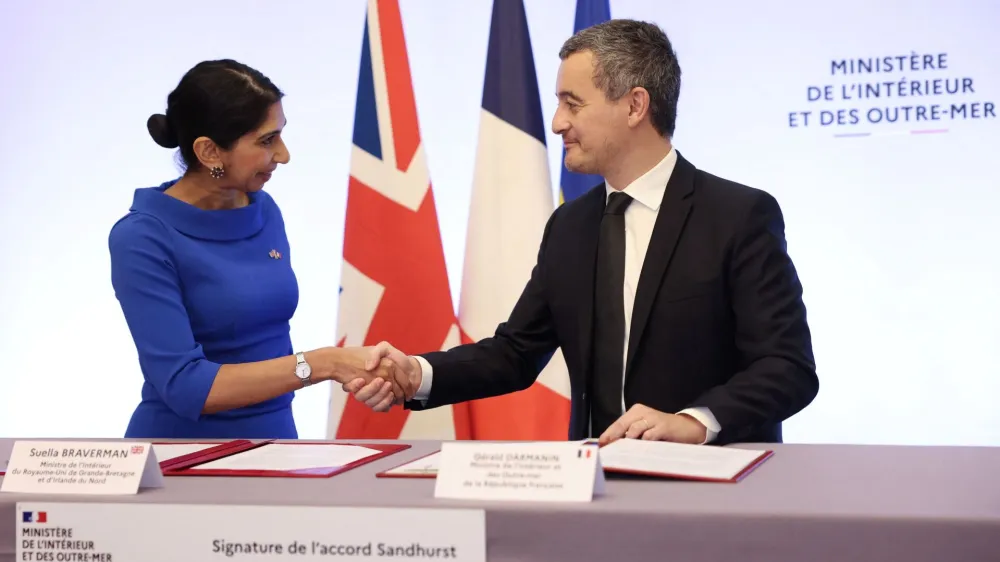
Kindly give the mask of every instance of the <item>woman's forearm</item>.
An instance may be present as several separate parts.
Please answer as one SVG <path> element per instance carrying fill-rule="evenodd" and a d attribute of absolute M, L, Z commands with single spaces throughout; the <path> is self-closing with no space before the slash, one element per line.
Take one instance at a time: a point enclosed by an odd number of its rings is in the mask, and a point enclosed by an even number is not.
<path fill-rule="evenodd" d="M 296 357 L 291 355 L 258 362 L 221 365 L 202 409 L 202 414 L 211 414 L 256 404 L 302 388 L 302 383 L 295 374 Z M 304 356 L 311 369 L 311 380 L 313 384 L 329 380 L 347 381 L 359 376 L 367 378 L 377 376 L 377 372 L 366 372 L 364 368 L 365 357 L 362 351 L 342 348 L 329 347 L 306 352 Z"/>

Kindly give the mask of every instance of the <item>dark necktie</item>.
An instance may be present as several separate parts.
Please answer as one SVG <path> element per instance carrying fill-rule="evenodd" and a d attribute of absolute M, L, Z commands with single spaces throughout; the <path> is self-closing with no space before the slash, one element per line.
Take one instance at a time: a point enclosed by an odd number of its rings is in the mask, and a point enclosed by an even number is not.
<path fill-rule="evenodd" d="M 591 437 L 598 437 L 615 421 L 621 416 L 623 363 L 625 328 L 624 305 L 625 231 L 624 212 L 632 201 L 630 196 L 621 192 L 614 192 L 609 197 L 601 223 L 595 273 L 593 359 L 593 371 L 591 395 Z"/>

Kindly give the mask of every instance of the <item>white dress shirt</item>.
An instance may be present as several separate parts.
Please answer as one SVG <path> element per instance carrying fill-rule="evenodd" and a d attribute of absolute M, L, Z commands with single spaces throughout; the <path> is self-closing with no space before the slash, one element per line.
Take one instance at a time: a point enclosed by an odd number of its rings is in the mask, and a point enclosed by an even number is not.
<path fill-rule="evenodd" d="M 677 160 L 677 152 L 673 149 L 654 167 L 621 190 L 634 199 L 624 212 L 626 248 L 625 252 L 624 295 L 623 304 L 626 321 L 622 376 L 624 381 L 625 358 L 627 354 L 631 319 L 635 297 L 644 260 L 666 187 Z M 691 408 L 680 411 L 697 420 L 707 428 L 705 443 L 713 441 L 721 428 L 714 416 L 708 408 Z M 432 367 L 424 358 L 416 356 L 422 370 L 422 381 L 414 397 L 417 400 L 425 400 L 429 397 L 433 374 Z M 606 197 L 616 190 L 610 184 L 606 184 Z M 622 414 L 626 409 L 623 394 L 622 399 Z"/>

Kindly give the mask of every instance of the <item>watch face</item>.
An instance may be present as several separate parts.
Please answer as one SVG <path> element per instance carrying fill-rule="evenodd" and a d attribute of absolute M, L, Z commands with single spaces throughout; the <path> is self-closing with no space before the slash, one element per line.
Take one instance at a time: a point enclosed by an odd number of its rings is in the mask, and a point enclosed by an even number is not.
<path fill-rule="evenodd" d="M 311 367 L 307 364 L 304 363 L 296 365 L 296 376 L 301 379 L 305 379 L 309 377 L 311 373 Z"/>

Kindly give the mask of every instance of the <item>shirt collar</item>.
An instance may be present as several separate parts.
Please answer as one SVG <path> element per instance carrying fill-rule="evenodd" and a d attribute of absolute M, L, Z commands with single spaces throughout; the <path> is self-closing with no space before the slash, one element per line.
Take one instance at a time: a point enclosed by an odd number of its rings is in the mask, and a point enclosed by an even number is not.
<path fill-rule="evenodd" d="M 667 155 L 651 169 L 621 190 L 646 207 L 654 211 L 659 209 L 669 180 L 674 169 L 677 159 L 677 152 L 672 146 Z M 610 184 L 606 183 L 606 197 L 616 191 Z"/>

